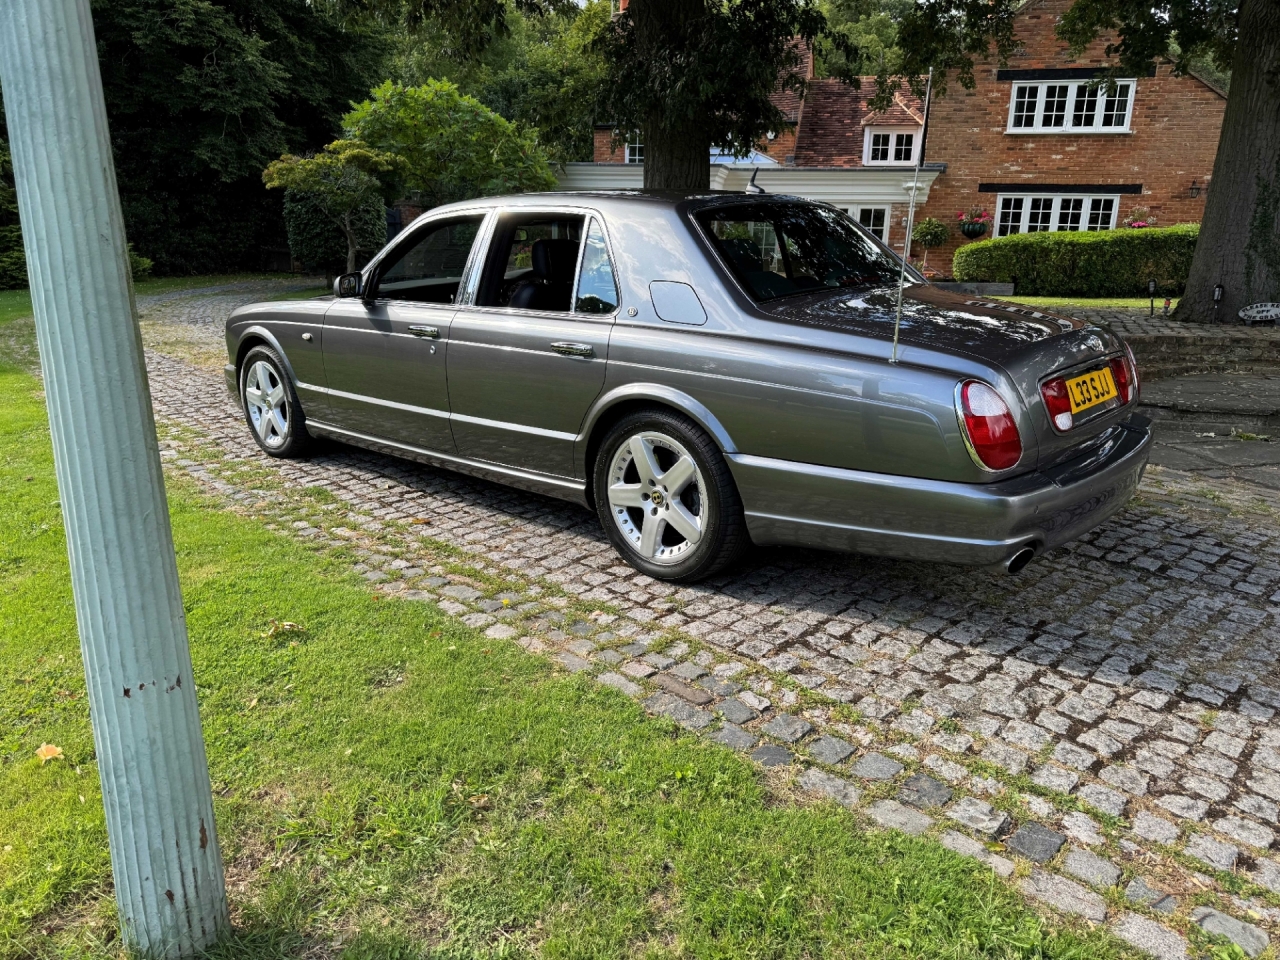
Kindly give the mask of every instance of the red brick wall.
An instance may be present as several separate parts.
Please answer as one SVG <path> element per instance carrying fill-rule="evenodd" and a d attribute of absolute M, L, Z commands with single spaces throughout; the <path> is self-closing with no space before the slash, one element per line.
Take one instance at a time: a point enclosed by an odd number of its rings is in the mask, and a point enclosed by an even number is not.
<path fill-rule="evenodd" d="M 594 131 L 593 158 L 596 163 L 625 163 L 625 154 L 622 146 L 613 147 L 613 129 L 597 128 Z"/>
<path fill-rule="evenodd" d="M 1136 206 L 1148 207 L 1161 226 L 1201 220 L 1207 195 L 1192 200 L 1188 189 L 1193 179 L 1204 187 L 1211 176 L 1226 100 L 1195 77 L 1173 78 L 1170 66 L 1158 66 L 1156 77 L 1138 77 L 1129 134 L 1005 134 L 1013 81 L 996 81 L 997 64 L 992 60 L 975 66 L 976 89 L 965 91 L 951 75 L 946 96 L 935 99 L 930 113 L 926 160 L 945 162 L 948 170 L 933 183 L 927 205 L 916 215 L 936 217 L 954 228 L 957 212 L 978 204 L 996 216 L 996 194 L 978 192 L 978 183 L 1143 184 L 1143 195 L 1120 195 L 1117 224 Z M 1032 0 L 1017 20 L 1014 31 L 1021 47 L 1006 67 L 1010 69 L 1110 66 L 1103 52 L 1110 37 L 1103 37 L 1076 59 L 1054 33 L 1056 21 L 1072 0 Z M 952 253 L 966 240 L 953 230 L 953 240 L 930 252 L 930 263 L 948 271 Z"/>

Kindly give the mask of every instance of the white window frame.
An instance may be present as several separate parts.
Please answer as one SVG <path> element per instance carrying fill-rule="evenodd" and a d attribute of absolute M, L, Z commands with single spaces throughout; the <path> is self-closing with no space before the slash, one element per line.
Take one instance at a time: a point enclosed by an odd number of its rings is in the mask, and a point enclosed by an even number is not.
<path fill-rule="evenodd" d="M 864 144 L 862 161 L 864 166 L 890 166 L 907 167 L 915 165 L 921 145 L 921 130 L 919 126 L 898 125 L 893 126 L 865 127 Z M 887 160 L 872 160 L 872 144 L 874 135 L 888 135 L 889 139 Z M 898 144 L 898 138 L 905 135 L 912 136 L 910 158 L 903 160 L 894 159 Z"/>
<path fill-rule="evenodd" d="M 634 133 L 627 141 L 625 145 L 624 159 L 624 163 L 629 164 L 644 164 L 644 145 L 640 141 L 638 133 Z"/>
<path fill-rule="evenodd" d="M 1050 134 L 1130 134 L 1138 81 L 1131 79 L 1117 79 L 1116 98 L 1108 96 L 1106 82 L 1089 81 L 1057 80 L 1012 83 L 1009 100 L 1006 133 L 1043 135 Z M 1029 126 L 1015 126 L 1021 91 L 1027 91 L 1035 89 L 1035 106 Z M 1067 87 L 1065 109 L 1061 114 L 1061 123 L 1046 126 L 1046 107 L 1051 89 L 1057 95 L 1052 98 L 1055 104 L 1061 103 L 1061 87 Z M 1123 120 L 1121 124 L 1102 125 L 1109 107 L 1121 94 L 1125 94 Z M 1076 117 L 1077 100 L 1083 105 L 1091 96 L 1094 100 L 1092 112 Z"/>
<path fill-rule="evenodd" d="M 998 237 L 1024 233 L 1065 231 L 1096 232 L 1116 229 L 1120 198 L 1120 194 L 1095 194 L 1003 193 L 996 196 L 993 236 Z M 1016 230 L 1007 230 L 1007 226 L 1015 225 L 1005 216 L 1007 200 L 1012 208 L 1019 199 L 1022 203 L 1017 213 Z M 1096 202 L 1103 217 L 1107 216 L 1106 204 L 1110 202 L 1109 218 L 1090 226 L 1091 215 Z M 1071 209 L 1079 200 L 1079 211 Z M 1079 222 L 1077 226 L 1072 226 L 1073 221 Z"/>
<path fill-rule="evenodd" d="M 882 230 L 884 235 L 878 239 L 887 245 L 889 241 L 890 219 L 890 206 L 885 204 L 867 204 L 853 207 L 849 211 L 852 218 L 875 236 L 873 228 L 862 223 L 861 217 L 864 211 L 879 211 L 883 213 L 884 219 Z"/>

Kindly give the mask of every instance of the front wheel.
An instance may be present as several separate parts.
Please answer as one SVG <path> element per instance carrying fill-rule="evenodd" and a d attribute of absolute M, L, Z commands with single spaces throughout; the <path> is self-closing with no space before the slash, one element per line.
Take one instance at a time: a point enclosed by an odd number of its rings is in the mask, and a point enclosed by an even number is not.
<path fill-rule="evenodd" d="M 705 578 L 736 561 L 749 542 L 739 496 L 721 452 L 703 430 L 685 417 L 661 409 L 630 414 L 612 428 L 599 448 L 594 473 L 595 499 L 601 522 L 614 545 L 631 566 L 656 579 L 677 582 L 690 582 Z"/>
<path fill-rule="evenodd" d="M 295 458 L 306 453 L 311 443 L 302 409 L 282 359 L 276 351 L 266 346 L 256 346 L 249 351 L 241 366 L 240 385 L 241 399 L 247 422 L 258 445 L 270 456 L 280 458 Z"/>

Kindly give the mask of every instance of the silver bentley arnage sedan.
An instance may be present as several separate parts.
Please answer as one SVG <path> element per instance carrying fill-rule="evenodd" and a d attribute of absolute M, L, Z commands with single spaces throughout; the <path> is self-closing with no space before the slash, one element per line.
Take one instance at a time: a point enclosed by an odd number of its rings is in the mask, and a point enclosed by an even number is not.
<path fill-rule="evenodd" d="M 793 197 L 734 194 L 683 196 L 600 192 L 491 198 L 435 208 L 402 232 L 359 273 L 338 278 L 332 298 L 254 304 L 228 319 L 226 377 L 262 450 L 274 457 L 302 456 L 317 436 L 367 447 L 579 503 L 595 511 L 617 550 L 636 568 L 655 578 L 688 583 L 723 569 L 753 543 L 803 546 L 1021 570 L 1033 557 L 1093 528 L 1123 507 L 1140 481 L 1151 445 L 1147 421 L 1134 413 L 1139 386 L 1133 356 L 1112 333 L 1087 323 L 941 291 L 908 269 L 896 360 L 893 345 L 899 258 L 836 208 Z"/>

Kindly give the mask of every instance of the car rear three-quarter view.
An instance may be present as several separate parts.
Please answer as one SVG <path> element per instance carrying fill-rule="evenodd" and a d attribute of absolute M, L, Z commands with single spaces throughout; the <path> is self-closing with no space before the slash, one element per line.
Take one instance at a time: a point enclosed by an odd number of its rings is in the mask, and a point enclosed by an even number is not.
<path fill-rule="evenodd" d="M 1019 569 L 1039 554 L 1094 528 L 1125 505 L 1141 478 L 1151 441 L 1145 420 L 1134 413 L 1139 387 L 1133 356 L 1111 332 L 1082 322 L 943 292 L 906 268 L 897 354 L 893 348 L 901 260 L 835 208 L 796 198 L 726 194 L 693 197 L 585 192 L 494 198 L 434 209 L 397 237 L 360 273 L 338 278 L 334 298 L 246 306 L 227 321 L 228 381 L 261 448 L 271 456 L 301 455 L 312 437 L 329 437 L 577 502 L 594 510 L 620 555 L 649 576 L 685 583 L 726 568 L 753 543 L 808 546 L 902 558 Z"/>

